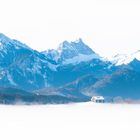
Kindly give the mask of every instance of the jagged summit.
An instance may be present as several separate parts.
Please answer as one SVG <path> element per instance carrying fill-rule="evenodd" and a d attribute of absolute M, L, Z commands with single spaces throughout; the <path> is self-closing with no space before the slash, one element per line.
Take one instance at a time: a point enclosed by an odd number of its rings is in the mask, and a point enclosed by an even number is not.
<path fill-rule="evenodd" d="M 95 58 L 98 59 L 102 58 L 92 50 L 89 46 L 85 44 L 81 38 L 78 39 L 78 40 L 70 42 L 66 41 L 62 42 L 56 50 L 53 49 L 51 50 L 44 51 L 43 54 L 44 54 L 51 59 L 53 59 L 55 61 L 59 62 L 63 64 L 72 64 L 79 63 L 83 61 L 88 61 Z"/>
<path fill-rule="evenodd" d="M 89 46 L 85 44 L 81 38 L 77 39 L 79 40 L 68 42 L 69 41 L 64 41 L 64 42 L 60 44 L 57 50 L 61 51 L 60 50 L 62 51 L 67 50 L 70 49 L 68 50 L 75 52 L 76 53 L 87 54 L 91 54 L 95 52 L 89 47 Z"/>
<path fill-rule="evenodd" d="M 101 57 L 97 54 L 87 45 L 80 39 L 71 42 L 65 41 L 59 45 L 58 49 L 54 50 L 54 49 L 43 52 L 34 51 L 24 44 L 16 40 L 11 39 L 4 35 L 5 34 L 0 34 L 0 87 L 15 87 L 21 89 L 32 91 L 40 89 L 45 89 L 43 94 L 53 94 L 61 96 L 78 98 L 84 98 L 88 95 L 89 96 L 94 94 L 112 97 L 117 96 L 127 97 L 133 98 L 137 97 L 140 98 L 140 63 L 140 51 L 135 52 L 128 55 L 117 55 L 113 58 L 112 63 L 107 61 L 103 61 Z M 117 66 L 119 64 L 126 64 L 126 61 L 129 64 L 125 65 Z M 42 94 L 39 90 L 36 95 Z M 113 65 L 113 63 L 117 65 Z"/>

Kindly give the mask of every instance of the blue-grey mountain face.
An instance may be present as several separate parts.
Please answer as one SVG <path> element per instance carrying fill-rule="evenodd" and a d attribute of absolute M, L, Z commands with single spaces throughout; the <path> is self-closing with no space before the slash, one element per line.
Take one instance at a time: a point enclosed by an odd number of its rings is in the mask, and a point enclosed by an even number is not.
<path fill-rule="evenodd" d="M 87 96 L 81 93 L 81 90 L 85 89 L 87 87 L 91 86 L 97 82 L 98 80 L 98 79 L 94 77 L 95 76 L 88 74 L 90 75 L 84 75 L 84 76 L 79 78 L 74 81 L 67 84 L 63 86 L 50 88 L 46 88 L 39 90 L 35 91 L 35 93 L 43 95 L 61 95 L 65 97 L 66 95 L 66 97 L 70 97 L 82 99 L 84 98 L 87 99 Z"/>
<path fill-rule="evenodd" d="M 86 74 L 91 73 L 97 74 L 99 70 L 97 69 L 102 69 L 102 67 L 106 67 L 107 70 L 109 65 L 105 63 L 100 60 L 100 56 L 91 50 L 88 46 L 84 44 L 82 40 L 80 38 L 78 41 L 69 43 L 66 41 L 61 44 L 56 52 L 60 54 L 58 55 L 54 55 L 54 57 L 53 58 L 53 53 L 51 54 L 52 58 L 47 55 L 45 55 L 28 47 L 28 46 L 18 41 L 14 40 L 11 39 L 2 34 L 0 36 L 0 86 L 10 86 L 19 88 L 27 90 L 34 90 L 52 86 L 61 86 L 70 82 L 77 79 L 77 78 Z M 54 58 L 58 57 L 59 55 L 59 59 L 57 62 Z M 92 68 L 95 67 L 95 69 Z"/>
<path fill-rule="evenodd" d="M 140 72 L 140 61 L 135 58 L 133 61 L 128 64 L 129 69 L 131 69 L 135 71 Z"/>
<path fill-rule="evenodd" d="M 120 70 L 110 75 L 106 76 L 102 79 L 98 80 L 95 84 L 89 87 L 88 88 L 85 92 L 93 94 L 97 94 L 102 95 L 106 97 L 117 97 L 117 96 L 125 98 L 134 99 L 139 99 L 140 97 L 140 73 L 135 71 L 126 69 L 127 70 Z"/>
<path fill-rule="evenodd" d="M 46 96 L 50 96 L 47 98 L 54 98 L 50 101 L 55 101 L 59 102 L 59 100 L 72 101 L 85 101 L 89 100 L 91 95 L 101 95 L 109 97 L 113 97 L 120 96 L 126 98 L 131 98 L 133 99 L 140 98 L 140 64 L 139 55 L 140 51 L 136 52 L 129 56 L 125 56 L 119 55 L 115 56 L 114 60 L 110 61 L 106 61 L 104 60 L 90 48 L 80 39 L 74 42 L 70 42 L 66 41 L 59 45 L 58 49 L 54 50 L 54 49 L 42 52 L 39 52 L 16 40 L 13 40 L 2 34 L 0 34 L 0 84 L 2 93 L 0 92 L 1 97 L 5 96 L 6 100 L 8 97 L 10 92 L 9 87 L 14 88 L 10 90 L 14 93 L 20 93 L 21 99 L 28 100 L 22 94 L 33 96 L 27 101 L 37 101 L 37 97 L 39 100 L 38 101 L 46 103 Z M 17 96 L 17 94 L 13 94 L 11 98 L 13 99 L 13 95 Z M 15 89 L 18 87 L 19 91 Z M 25 90 L 30 91 L 30 92 L 23 91 Z M 8 95 L 7 92 L 7 87 L 8 89 Z"/>
<path fill-rule="evenodd" d="M 80 38 L 78 41 L 72 42 L 65 41 L 62 43 L 60 45 L 57 50 L 50 50 L 42 52 L 42 53 L 46 55 L 47 58 L 56 62 L 57 66 L 57 70 L 54 74 L 53 79 L 53 83 L 52 83 L 55 87 L 62 86 L 75 80 L 85 75 L 90 74 L 95 75 L 93 76 L 102 78 L 101 77 L 107 74 L 112 73 L 116 68 L 111 65 L 113 64 L 107 61 L 103 61 L 101 57 L 85 44 L 84 43 Z"/>
<path fill-rule="evenodd" d="M 0 86 L 12 86 L 28 90 L 32 90 L 49 86 L 48 79 L 50 74 L 54 71 L 56 70 L 56 66 L 50 61 L 42 54 L 34 50 L 33 50 L 24 44 L 23 44 L 18 41 L 9 39 L 9 38 L 2 34 L 0 36 Z"/>
<path fill-rule="evenodd" d="M 57 71 L 54 75 L 54 85 L 59 86 L 64 85 L 71 82 L 76 80 L 76 79 L 84 76 L 85 75 L 90 74 L 94 75 L 95 78 L 101 78 L 107 74 L 109 74 L 116 70 L 116 68 L 115 67 L 110 64 L 112 63 L 101 61 L 103 60 L 97 59 L 92 59 L 92 60 L 84 62 L 79 63 L 75 65 L 76 64 L 60 65 L 57 70 Z"/>

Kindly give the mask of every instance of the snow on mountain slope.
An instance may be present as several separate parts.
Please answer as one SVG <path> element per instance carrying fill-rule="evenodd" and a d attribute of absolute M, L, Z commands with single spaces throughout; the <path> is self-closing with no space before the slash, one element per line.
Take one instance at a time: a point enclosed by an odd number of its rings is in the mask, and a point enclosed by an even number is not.
<path fill-rule="evenodd" d="M 25 44 L 21 43 L 21 42 L 14 39 L 11 39 L 5 35 L 1 33 L 0 34 L 0 50 L 7 49 L 8 47 L 10 47 L 8 48 L 13 47 L 17 49 L 21 49 L 22 48 L 32 50 L 32 49 Z"/>
<path fill-rule="evenodd" d="M 14 62 L 14 63 L 18 61 L 20 61 L 18 60 L 24 57 L 25 58 L 24 60 L 28 59 L 28 57 L 32 57 L 32 61 L 33 60 L 37 61 L 37 63 L 47 63 L 50 69 L 55 70 L 56 70 L 56 68 L 54 64 L 50 61 L 48 61 L 48 59 L 42 54 L 35 50 L 34 50 L 26 45 L 27 44 L 24 44 L 19 41 L 14 39 L 10 39 L 10 38 L 1 33 L 0 34 L 0 58 L 1 62 L 0 61 L 0 66 L 2 66 L 1 63 L 2 63 L 4 67 L 5 65 L 5 67 L 9 65 Z M 42 67 L 37 65 L 34 67 L 38 68 L 36 67 Z"/>
<path fill-rule="evenodd" d="M 140 51 L 138 51 L 129 55 L 117 55 L 111 59 L 112 63 L 108 61 L 104 60 L 83 42 L 82 39 L 72 42 L 65 41 L 55 50 L 49 50 L 45 52 L 39 52 L 30 48 L 26 45 L 18 41 L 9 38 L 2 34 L 0 34 L 0 86 L 6 86 L 20 88 L 26 90 L 37 90 L 45 88 L 57 88 L 61 86 L 61 93 L 68 92 L 69 89 L 63 88 L 65 85 L 73 82 L 88 74 L 89 74 L 98 79 L 103 79 L 105 76 L 113 74 L 114 72 L 124 68 L 131 70 L 133 74 L 134 72 L 140 72 Z M 126 75 L 130 75 L 131 76 L 126 83 L 130 82 L 132 79 L 139 76 L 132 75 L 125 73 L 124 80 Z M 115 66 L 112 64 L 118 65 L 125 64 L 130 63 L 126 66 Z M 83 83 L 88 83 L 88 79 L 84 79 Z M 120 84 L 122 86 L 124 81 L 121 81 Z M 134 80 L 135 84 L 140 83 Z M 111 84 L 115 87 L 119 87 L 114 84 Z M 74 93 L 72 90 L 68 93 Z M 119 79 L 123 78 L 122 74 Z M 81 88 L 81 83 L 79 88 Z M 117 81 L 115 80 L 113 83 Z M 132 84 L 130 83 L 129 86 Z M 137 60 L 134 59 L 137 58 Z"/>
<path fill-rule="evenodd" d="M 99 56 L 97 54 L 83 55 L 85 54 L 80 54 L 72 58 L 66 59 L 65 62 L 64 60 L 62 64 L 65 65 L 70 64 L 74 64 L 75 65 L 81 62 L 84 62 L 89 61 L 93 59 L 99 59 Z"/>
<path fill-rule="evenodd" d="M 57 50 L 50 50 L 41 53 L 28 47 L 28 46 L 16 40 L 11 39 L 3 34 L 0 34 L 0 86 L 12 86 L 28 90 L 34 90 L 43 88 L 51 86 L 59 86 L 66 83 L 71 82 L 80 76 L 84 76 L 83 75 L 94 71 L 94 74 L 98 73 L 102 67 L 106 67 L 106 63 L 102 62 L 101 57 L 97 54 L 82 41 L 82 39 L 79 39 L 73 42 L 64 41 L 64 42 L 60 44 Z M 70 73 L 71 70 L 71 75 Z"/>
<path fill-rule="evenodd" d="M 79 39 L 73 42 L 64 41 L 64 42 L 60 44 L 58 48 L 55 51 L 54 49 L 45 51 L 43 52 L 42 53 L 46 55 L 48 58 L 53 60 L 60 64 L 66 65 L 67 64 L 75 64 L 86 61 L 89 61 L 95 58 L 96 59 L 101 59 L 101 57 L 97 54 L 82 41 L 82 39 Z"/>
<path fill-rule="evenodd" d="M 46 86 L 50 85 L 49 84 L 49 75 L 54 71 L 56 71 L 56 65 L 50 60 L 48 60 L 46 56 L 37 51 L 32 49 L 26 45 L 16 40 L 11 39 L 3 34 L 0 34 L 0 86 L 15 86 L 19 88 L 28 89 L 38 88 Z"/>
<path fill-rule="evenodd" d="M 127 64 L 131 62 L 135 59 L 140 60 L 140 50 L 133 53 L 129 54 L 118 54 L 109 59 L 112 63 L 118 66 L 123 64 Z"/>

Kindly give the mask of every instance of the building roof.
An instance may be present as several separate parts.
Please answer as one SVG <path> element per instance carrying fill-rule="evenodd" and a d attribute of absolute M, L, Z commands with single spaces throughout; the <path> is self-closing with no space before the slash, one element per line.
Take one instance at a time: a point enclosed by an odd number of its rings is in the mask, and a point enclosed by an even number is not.
<path fill-rule="evenodd" d="M 104 97 L 102 96 L 93 96 L 92 99 L 95 98 L 93 99 L 100 100 L 104 100 Z"/>

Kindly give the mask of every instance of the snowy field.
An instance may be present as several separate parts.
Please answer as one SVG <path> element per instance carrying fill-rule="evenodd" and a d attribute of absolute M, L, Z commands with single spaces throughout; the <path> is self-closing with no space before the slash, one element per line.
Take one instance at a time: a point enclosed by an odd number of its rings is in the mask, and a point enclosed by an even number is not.
<path fill-rule="evenodd" d="M 6 106 L 0 105 L 0 139 L 3 140 L 104 140 L 140 140 L 140 105 L 118 104 L 97 104 L 90 102 L 88 103 L 83 103 L 64 105 L 53 105 L 39 106 L 35 105 L 31 106 L 21 106 L 23 105 L 15 106 Z"/>

